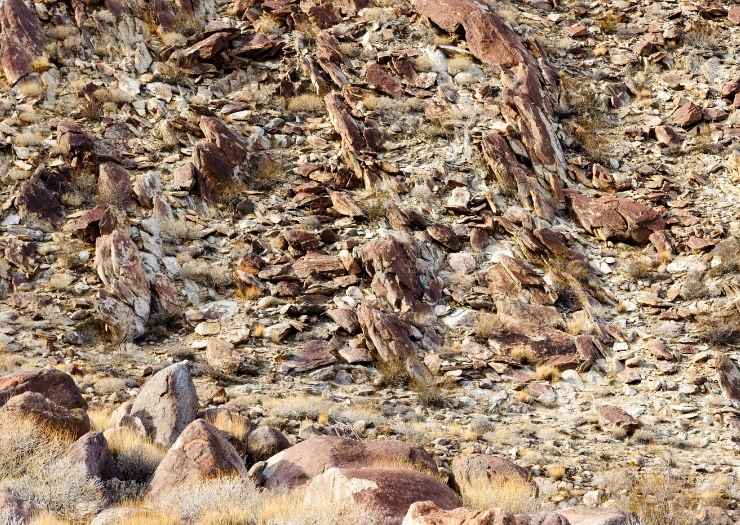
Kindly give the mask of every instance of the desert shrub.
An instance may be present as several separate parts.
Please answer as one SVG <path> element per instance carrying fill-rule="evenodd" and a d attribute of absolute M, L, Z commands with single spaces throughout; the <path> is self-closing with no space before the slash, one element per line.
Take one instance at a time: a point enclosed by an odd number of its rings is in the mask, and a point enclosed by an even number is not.
<path fill-rule="evenodd" d="M 692 514 L 696 504 L 696 495 L 692 488 L 688 487 L 683 481 L 675 477 L 669 472 L 652 472 L 637 478 L 627 494 L 627 509 L 637 515 L 643 525 L 689 525 L 695 522 Z"/>
<path fill-rule="evenodd" d="M 477 510 L 485 510 L 496 507 L 509 512 L 518 513 L 535 512 L 541 509 L 542 505 L 538 498 L 536 489 L 529 482 L 517 477 L 497 476 L 489 479 L 485 477 L 460 483 L 460 490 L 465 506 Z"/>
<path fill-rule="evenodd" d="M 143 483 L 150 479 L 156 468 L 166 453 L 166 449 L 154 443 L 147 437 L 132 429 L 123 427 L 107 434 L 108 446 L 114 461 L 115 467 L 118 477 L 124 480 L 134 481 Z"/>

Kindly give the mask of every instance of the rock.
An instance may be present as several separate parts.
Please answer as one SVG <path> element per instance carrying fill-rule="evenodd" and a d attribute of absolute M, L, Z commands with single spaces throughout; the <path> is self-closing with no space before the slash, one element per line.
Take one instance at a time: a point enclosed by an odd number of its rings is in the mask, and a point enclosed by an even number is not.
<path fill-rule="evenodd" d="M 368 83 L 374 88 L 393 96 L 400 96 L 403 92 L 402 86 L 399 80 L 388 72 L 384 67 L 376 63 L 372 63 L 367 66 L 366 71 L 366 78 Z"/>
<path fill-rule="evenodd" d="M 593 509 L 580 507 L 561 509 L 556 512 L 568 519 L 571 525 L 630 525 L 637 522 L 637 517 L 631 514 L 619 511 L 604 509 Z"/>
<path fill-rule="evenodd" d="M 143 335 L 146 330 L 146 323 L 150 315 L 151 297 L 150 286 L 145 274 L 139 251 L 126 230 L 117 227 L 111 234 L 97 237 L 94 265 L 100 279 L 106 289 L 99 294 L 96 309 L 105 322 L 112 326 L 123 336 L 134 339 Z"/>
<path fill-rule="evenodd" d="M 639 421 L 634 418 L 618 407 L 605 405 L 597 408 L 599 422 L 601 429 L 621 438 L 630 435 L 640 426 Z"/>
<path fill-rule="evenodd" d="M 365 214 L 363 210 L 359 207 L 349 195 L 343 192 L 329 191 L 329 194 L 334 210 L 341 215 L 355 218 L 358 217 L 363 217 Z"/>
<path fill-rule="evenodd" d="M 417 273 L 415 259 L 411 246 L 393 237 L 372 240 L 361 248 L 360 255 L 365 271 L 373 278 L 372 285 L 377 296 L 382 297 L 391 305 L 403 311 L 410 310 L 424 296 L 424 291 Z"/>
<path fill-rule="evenodd" d="M 12 397 L 27 392 L 36 392 L 56 404 L 69 409 L 87 409 L 87 404 L 71 376 L 59 370 L 52 368 L 47 368 L 38 371 L 18 372 L 0 377 L 0 405 L 4 404 Z"/>
<path fill-rule="evenodd" d="M 161 445 L 167 447 L 171 446 L 185 427 L 197 418 L 197 408 L 198 400 L 187 362 L 180 362 L 164 368 L 148 379 L 134 400 L 129 415 L 140 418 L 152 440 Z"/>
<path fill-rule="evenodd" d="M 261 426 L 250 432 L 247 441 L 247 451 L 252 460 L 256 462 L 267 460 L 281 451 L 290 447 L 291 445 L 287 438 L 279 431 L 271 427 Z"/>
<path fill-rule="evenodd" d="M 348 308 L 340 308 L 338 309 L 328 310 L 326 313 L 339 327 L 345 330 L 348 334 L 353 335 L 360 331 L 360 328 L 355 311 Z"/>
<path fill-rule="evenodd" d="M 334 354 L 334 348 L 332 343 L 321 340 L 313 340 L 307 342 L 294 353 L 279 369 L 285 374 L 305 372 L 333 364 L 338 361 Z"/>
<path fill-rule="evenodd" d="M 423 449 L 395 440 L 376 440 L 358 441 L 332 436 L 314 437 L 290 447 L 271 457 L 266 461 L 261 473 L 261 484 L 268 489 L 297 487 L 305 484 L 315 476 L 333 467 L 352 468 L 370 467 L 374 465 L 390 465 L 396 462 L 409 463 L 429 472 L 436 473 L 437 468 L 432 456 Z"/>
<path fill-rule="evenodd" d="M 472 485 L 479 487 L 485 483 L 492 483 L 491 490 L 495 490 L 496 484 L 505 480 L 520 483 L 525 491 L 527 486 L 531 487 L 533 494 L 537 495 L 537 486 L 531 479 L 530 473 L 524 468 L 502 457 L 485 454 L 460 454 L 453 459 L 451 469 L 452 477 L 451 484 L 464 498 L 466 489 Z"/>
<path fill-rule="evenodd" d="M 113 460 L 108 448 L 108 444 L 106 439 L 102 433 L 98 432 L 88 432 L 71 445 L 65 456 L 70 464 L 81 467 L 87 477 L 99 478 L 105 480 L 111 477 L 113 470 Z"/>
<path fill-rule="evenodd" d="M 640 244 L 645 244 L 652 233 L 665 229 L 665 223 L 658 212 L 630 199 L 607 196 L 596 198 L 588 197 L 575 191 L 568 191 L 567 193 L 575 217 L 583 228 L 603 240 L 613 239 L 631 241 Z"/>
<path fill-rule="evenodd" d="M 357 310 L 358 321 L 366 339 L 372 346 L 382 361 L 393 364 L 400 364 L 404 367 L 410 378 L 420 384 L 428 385 L 434 382 L 430 372 L 418 358 L 416 352 L 416 346 L 411 340 L 409 334 L 410 327 L 396 315 L 375 308 L 367 303 L 362 303 Z"/>
<path fill-rule="evenodd" d="M 47 426 L 63 433 L 68 433 L 76 439 L 90 431 L 90 421 L 84 409 L 78 408 L 69 409 L 45 398 L 42 394 L 28 391 L 10 398 L 0 410 L 7 416 L 30 418 L 40 425 Z"/>
<path fill-rule="evenodd" d="M 676 146 L 681 144 L 682 140 L 679 134 L 670 126 L 657 126 L 654 130 L 655 135 L 658 142 L 666 146 Z"/>
<path fill-rule="evenodd" d="M 687 102 L 679 107 L 674 114 L 671 121 L 676 125 L 684 128 L 688 128 L 701 121 L 703 117 L 703 113 L 701 108 L 692 102 Z"/>
<path fill-rule="evenodd" d="M 202 419 L 198 419 L 189 424 L 182 432 L 157 467 L 148 488 L 148 497 L 154 500 L 183 485 L 223 476 L 232 476 L 247 477 L 247 469 L 236 451 L 220 431 Z"/>
<path fill-rule="evenodd" d="M 131 204 L 133 191 L 132 186 L 128 172 L 121 166 L 114 163 L 108 162 L 100 165 L 100 170 L 98 180 L 98 201 L 101 206 L 118 208 L 125 211 Z"/>
<path fill-rule="evenodd" d="M 462 244 L 459 238 L 449 226 L 438 224 L 427 226 L 427 233 L 429 233 L 430 237 L 441 244 L 446 248 L 452 251 L 458 251 L 462 248 Z"/>
<path fill-rule="evenodd" d="M 721 354 L 716 361 L 717 376 L 722 390 L 725 396 L 732 406 L 740 409 L 740 366 L 726 354 Z"/>
<path fill-rule="evenodd" d="M 305 501 L 310 504 L 326 503 L 345 504 L 352 502 L 380 515 L 389 524 L 400 524 L 412 504 L 419 501 L 431 501 L 443 509 L 453 509 L 461 505 L 459 497 L 449 488 L 430 475 L 409 469 L 397 470 L 390 468 L 371 468 L 331 468 L 312 479 L 305 491 Z"/>
<path fill-rule="evenodd" d="M 244 357 L 239 351 L 234 348 L 234 345 L 222 339 L 214 338 L 208 341 L 205 353 L 206 362 L 215 370 L 221 373 L 230 375 L 237 374 L 242 368 L 244 364 Z"/>
<path fill-rule="evenodd" d="M 733 6 L 728 9 L 727 17 L 729 21 L 736 25 L 740 25 L 740 6 Z"/>
<path fill-rule="evenodd" d="M 27 0 L 6 0 L 0 7 L 0 34 L 3 44 L 0 54 L 0 65 L 9 84 L 13 84 L 34 71 L 34 62 L 44 57 L 45 38 L 34 3 Z"/>
<path fill-rule="evenodd" d="M 462 507 L 447 511 L 430 501 L 424 501 L 412 504 L 403 520 L 402 525 L 574 525 L 565 517 L 558 512 L 531 514 L 513 514 L 497 508 L 482 511 L 470 510 Z"/>

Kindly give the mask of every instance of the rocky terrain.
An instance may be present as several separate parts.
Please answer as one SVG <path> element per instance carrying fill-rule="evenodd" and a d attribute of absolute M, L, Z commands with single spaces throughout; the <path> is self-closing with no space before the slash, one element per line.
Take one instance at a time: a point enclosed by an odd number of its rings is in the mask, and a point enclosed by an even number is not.
<path fill-rule="evenodd" d="M 740 147 L 739 5 L 713 1 L 429 0 L 0 0 L 0 472 L 0 523 L 122 523 L 498 525 L 731 525 L 740 522 Z"/>

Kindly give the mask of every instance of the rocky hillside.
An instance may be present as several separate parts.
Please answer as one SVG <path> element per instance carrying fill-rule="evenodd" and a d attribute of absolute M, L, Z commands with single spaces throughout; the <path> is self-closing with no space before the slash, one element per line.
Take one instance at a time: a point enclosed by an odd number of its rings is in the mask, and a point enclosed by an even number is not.
<path fill-rule="evenodd" d="M 0 0 L 0 523 L 328 525 L 386 523 L 410 525 L 732 525 L 740 522 L 740 159 L 740 64 L 740 6 L 706 0 L 512 0 Z"/>

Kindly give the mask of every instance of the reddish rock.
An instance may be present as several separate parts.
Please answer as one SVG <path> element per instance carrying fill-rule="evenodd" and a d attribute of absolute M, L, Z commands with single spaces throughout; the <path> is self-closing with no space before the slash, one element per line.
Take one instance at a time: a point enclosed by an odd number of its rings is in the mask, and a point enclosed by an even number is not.
<path fill-rule="evenodd" d="M 738 79 L 728 81 L 722 86 L 721 91 L 721 95 L 723 98 L 732 99 L 736 93 L 740 92 L 740 78 L 736 78 Z M 740 6 L 737 6 L 736 9 L 740 10 Z"/>
<path fill-rule="evenodd" d="M 95 268 L 101 281 L 106 288 L 99 294 L 96 309 L 104 321 L 123 335 L 133 338 L 141 337 L 146 332 L 146 323 L 150 315 L 151 297 L 150 286 L 146 277 L 138 249 L 129 236 L 127 228 L 118 228 L 108 235 L 102 235 L 96 239 Z"/>
<path fill-rule="evenodd" d="M 618 437 L 623 437 L 631 434 L 640 426 L 639 421 L 634 418 L 618 407 L 608 405 L 604 405 L 597 408 L 600 426 L 603 430 L 613 434 Z"/>
<path fill-rule="evenodd" d="M 427 233 L 435 240 L 451 251 L 459 251 L 462 247 L 462 243 L 460 239 L 449 226 L 441 224 L 435 224 L 427 227 Z"/>
<path fill-rule="evenodd" d="M 329 191 L 329 195 L 331 199 L 334 210 L 341 215 L 355 218 L 358 217 L 362 217 L 366 214 L 347 193 L 334 191 Z"/>
<path fill-rule="evenodd" d="M 125 210 L 132 204 L 132 197 L 133 191 L 130 177 L 126 169 L 119 165 L 114 163 L 107 162 L 100 165 L 98 181 L 98 201 L 103 207 L 108 206 Z"/>
<path fill-rule="evenodd" d="M 56 404 L 69 409 L 81 408 L 86 409 L 87 405 L 72 377 L 62 371 L 52 368 L 48 368 L 37 371 L 29 372 L 17 372 L 0 377 L 0 406 L 12 397 L 27 392 L 37 392 Z"/>
<path fill-rule="evenodd" d="M 173 183 L 174 189 L 185 190 L 189 190 L 193 187 L 198 176 L 198 172 L 192 162 L 188 162 L 178 167 L 172 173 Z"/>
<path fill-rule="evenodd" d="M 310 438 L 283 451 L 267 460 L 260 474 L 260 484 L 269 489 L 288 489 L 303 485 L 316 476 L 333 467 L 356 468 L 389 465 L 400 462 L 409 463 L 431 473 L 437 473 L 437 468 L 432 456 L 423 449 L 397 440 L 374 440 L 360 441 L 331 436 L 323 436 Z"/>
<path fill-rule="evenodd" d="M 113 460 L 109 450 L 107 441 L 104 435 L 99 432 L 88 432 L 77 440 L 70 448 L 65 455 L 69 464 L 78 466 L 82 468 L 87 477 L 91 477 L 103 479 L 108 479 L 112 476 L 113 470 Z"/>
<path fill-rule="evenodd" d="M 328 310 L 326 313 L 332 320 L 349 334 L 353 335 L 359 332 L 360 328 L 356 314 L 351 308 L 341 308 L 339 309 Z"/>
<path fill-rule="evenodd" d="M 37 173 L 22 183 L 16 198 L 16 204 L 21 216 L 25 221 L 46 231 L 54 231 L 64 218 L 64 209 L 61 204 L 58 180 L 53 180 L 60 174 L 44 173 Z"/>
<path fill-rule="evenodd" d="M 655 135 L 658 142 L 666 146 L 676 146 L 682 144 L 682 139 L 678 133 L 670 126 L 657 126 L 654 130 Z"/>
<path fill-rule="evenodd" d="M 155 471 L 148 489 L 148 496 L 154 500 L 158 497 L 189 483 L 194 483 L 223 476 L 238 476 L 246 478 L 247 472 L 243 460 L 221 432 L 201 418 L 189 424 L 171 447 Z"/>
<path fill-rule="evenodd" d="M 727 17 L 728 17 L 729 22 L 730 20 L 733 24 L 740 25 L 740 6 L 733 6 L 728 9 Z"/>
<path fill-rule="evenodd" d="M 647 242 L 652 232 L 659 231 L 665 229 L 665 224 L 661 216 L 654 210 L 630 199 L 611 196 L 604 196 L 596 198 L 589 197 L 575 191 L 567 192 L 574 215 L 583 228 L 603 240 L 615 239 L 634 242 L 638 244 L 643 244 Z"/>
<path fill-rule="evenodd" d="M 588 35 L 588 28 L 583 24 L 578 23 L 570 26 L 564 31 L 569 37 L 574 38 L 580 38 L 584 37 Z"/>
<path fill-rule="evenodd" d="M 537 485 L 532 481 L 530 473 L 524 468 L 502 457 L 485 454 L 461 454 L 454 458 L 451 466 L 452 480 L 452 486 L 465 498 L 466 487 L 474 486 L 478 487 L 486 483 L 497 483 L 505 480 L 521 483 L 524 491 L 526 486 L 530 486 L 533 494 L 537 494 Z M 496 490 L 493 484 L 491 490 Z"/>
<path fill-rule="evenodd" d="M 688 128 L 699 122 L 703 119 L 703 112 L 701 108 L 692 102 L 686 102 L 673 114 L 672 121 L 674 124 L 684 128 Z"/>
<path fill-rule="evenodd" d="M 37 392 L 25 392 L 9 399 L 0 410 L 6 416 L 11 415 L 17 417 L 29 418 L 41 425 L 50 427 L 64 433 L 68 433 L 76 439 L 90 431 L 90 422 L 84 409 L 80 408 L 68 409 L 49 400 Z"/>
<path fill-rule="evenodd" d="M 372 287 L 378 297 L 382 297 L 391 305 L 403 311 L 411 310 L 416 303 L 422 299 L 424 291 L 417 273 L 415 257 L 410 246 L 394 237 L 374 239 L 360 249 L 360 258 L 367 273 L 373 278 Z"/>
<path fill-rule="evenodd" d="M 140 418 L 153 441 L 166 447 L 171 446 L 183 430 L 187 426 L 197 417 L 197 408 L 198 400 L 187 363 L 181 362 L 169 366 L 161 370 L 148 379 L 134 400 L 130 410 L 130 416 Z"/>
<path fill-rule="evenodd" d="M 333 364 L 338 361 L 334 354 L 334 348 L 332 343 L 322 340 L 314 340 L 308 342 L 296 351 L 280 368 L 281 372 L 288 374 L 305 372 Z"/>
<path fill-rule="evenodd" d="M 300 279 L 305 279 L 314 274 L 338 274 L 345 273 L 345 268 L 340 258 L 336 256 L 322 254 L 315 252 L 309 252 L 304 256 L 297 260 L 293 265 L 293 270 Z"/>
<path fill-rule="evenodd" d="M 400 81 L 389 73 L 384 67 L 376 63 L 368 65 L 366 69 L 366 80 L 371 86 L 381 91 L 393 96 L 399 96 L 403 94 L 403 89 Z"/>
<path fill-rule="evenodd" d="M 213 117 L 202 117 L 199 124 L 201 129 L 205 136 L 206 140 L 218 149 L 223 155 L 227 162 L 233 166 L 237 166 L 246 160 L 248 154 L 245 139 L 233 131 L 217 118 Z"/>
<path fill-rule="evenodd" d="M 305 501 L 310 504 L 315 504 L 358 505 L 382 517 L 388 525 L 400 525 L 409 508 L 413 503 L 421 501 L 431 501 L 442 509 L 453 509 L 459 507 L 461 502 L 458 496 L 448 487 L 430 475 L 411 470 L 395 470 L 391 468 L 374 468 L 332 468 L 314 478 L 306 488 Z"/>
<path fill-rule="evenodd" d="M 28 0 L 5 0 L 0 7 L 0 36 L 2 40 L 2 45 L 0 51 L 0 63 L 8 83 L 13 84 L 25 76 L 33 72 L 33 62 L 44 55 L 45 40 L 43 30 L 36 11 L 34 3 Z"/>
<path fill-rule="evenodd" d="M 673 255 L 673 248 L 671 240 L 665 230 L 660 230 L 652 233 L 649 237 L 650 242 L 652 243 L 656 250 L 658 257 L 662 261 L 668 261 Z"/>

